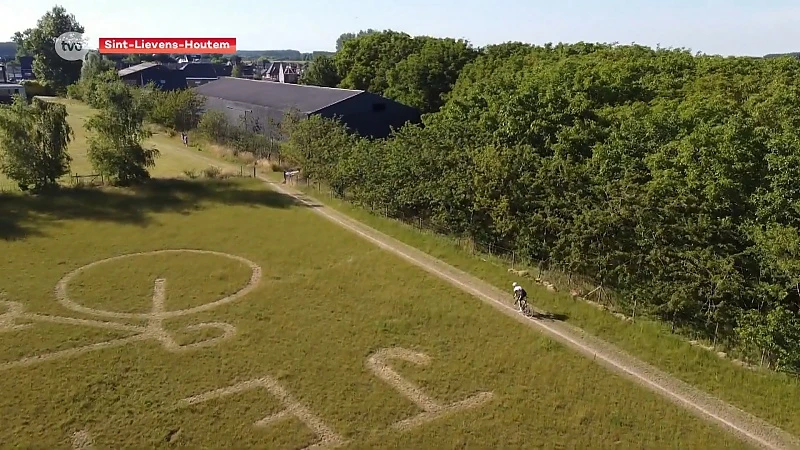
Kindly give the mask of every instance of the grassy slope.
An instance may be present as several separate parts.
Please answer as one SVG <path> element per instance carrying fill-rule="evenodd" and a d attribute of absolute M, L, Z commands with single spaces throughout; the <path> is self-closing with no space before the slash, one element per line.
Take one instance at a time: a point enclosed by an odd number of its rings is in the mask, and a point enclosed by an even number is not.
<path fill-rule="evenodd" d="M 213 310 L 166 322 L 181 343 L 198 338 L 182 327 L 212 320 L 237 326 L 237 336 L 217 346 L 177 355 L 150 341 L 0 372 L 0 418 L 0 441 L 20 446 L 69 447 L 70 434 L 86 428 L 101 449 L 136 446 L 210 448 L 229 444 L 295 448 L 310 443 L 308 431 L 295 419 L 257 431 L 250 424 L 281 409 L 275 398 L 258 390 L 184 409 L 173 408 L 179 399 L 268 374 L 278 381 L 357 448 L 534 448 L 544 443 L 557 448 L 742 448 L 741 443 L 681 409 L 549 341 L 454 288 L 324 220 L 253 181 L 230 182 L 164 181 L 133 191 L 113 189 L 65 192 L 51 197 L 5 196 L 0 251 L 1 292 L 36 313 L 76 316 L 54 302 L 53 286 L 69 271 L 95 260 L 125 253 L 170 248 L 202 248 L 240 255 L 259 263 L 264 270 L 262 284 L 245 299 Z M 87 307 L 115 311 L 148 311 L 154 277 L 167 278 L 167 310 L 201 304 L 239 288 L 249 275 L 241 266 L 207 256 L 141 256 L 89 270 L 75 279 L 69 293 Z M 488 389 L 496 395 L 491 404 L 405 432 L 387 431 L 388 425 L 418 413 L 418 409 L 365 369 L 365 359 L 373 350 L 400 345 L 432 356 L 429 368 L 397 363 L 397 370 L 444 404 Z M 38 324 L 27 330 L 5 332 L 0 340 L 0 364 L 25 356 L 87 344 L 122 335 L 80 326 Z"/>
<path fill-rule="evenodd" d="M 87 175 L 95 173 L 92 168 L 87 155 L 88 148 L 87 133 L 84 127 L 85 121 L 97 111 L 82 102 L 59 98 L 49 99 L 64 104 L 68 107 L 68 121 L 74 132 L 74 137 L 68 148 L 69 152 L 73 159 L 70 172 L 72 174 Z M 156 147 L 162 153 L 156 161 L 156 165 L 151 171 L 152 177 L 167 177 L 180 175 L 184 170 L 198 170 L 204 168 L 208 164 L 198 164 L 197 160 L 186 156 L 181 150 L 182 145 L 179 140 L 172 139 L 163 132 L 156 132 L 151 138 L 145 141 L 144 145 L 150 148 Z M 0 173 L 0 191 L 17 191 L 16 185 Z M 69 182 L 69 178 L 65 177 L 65 183 Z"/>

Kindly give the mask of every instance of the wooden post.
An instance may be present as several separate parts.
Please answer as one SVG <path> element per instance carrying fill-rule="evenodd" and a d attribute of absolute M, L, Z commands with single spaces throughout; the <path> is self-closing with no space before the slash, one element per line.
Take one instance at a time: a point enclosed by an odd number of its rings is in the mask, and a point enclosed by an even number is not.
<path fill-rule="evenodd" d="M 253 171 L 253 177 L 256 178 L 257 176 L 256 171 L 256 167 L 254 164 Z"/>
<path fill-rule="evenodd" d="M 632 321 L 634 321 L 635 323 L 637 305 L 638 303 L 638 298 L 635 298 L 634 300 L 634 304 L 632 316 Z"/>
<path fill-rule="evenodd" d="M 515 269 L 515 261 L 516 263 L 515 253 L 516 252 L 512 251 L 512 263 L 511 265 L 512 269 Z"/>

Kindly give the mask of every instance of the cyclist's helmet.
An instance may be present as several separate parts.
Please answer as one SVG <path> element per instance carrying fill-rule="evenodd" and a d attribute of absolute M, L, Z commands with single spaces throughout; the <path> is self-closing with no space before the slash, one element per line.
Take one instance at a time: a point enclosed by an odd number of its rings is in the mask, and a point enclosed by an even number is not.
<path fill-rule="evenodd" d="M 512 287 L 516 287 L 517 285 L 516 281 L 515 283 L 514 281 L 512 284 Z"/>

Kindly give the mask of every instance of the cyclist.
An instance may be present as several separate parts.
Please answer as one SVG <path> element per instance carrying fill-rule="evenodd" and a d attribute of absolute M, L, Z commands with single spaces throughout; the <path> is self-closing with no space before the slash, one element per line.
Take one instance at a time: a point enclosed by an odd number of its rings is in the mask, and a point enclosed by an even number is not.
<path fill-rule="evenodd" d="M 513 287 L 513 291 L 515 299 L 514 306 L 520 305 L 519 306 L 520 311 L 523 311 L 523 305 L 527 306 L 527 294 L 525 290 L 518 284 L 515 281 L 512 285 Z"/>

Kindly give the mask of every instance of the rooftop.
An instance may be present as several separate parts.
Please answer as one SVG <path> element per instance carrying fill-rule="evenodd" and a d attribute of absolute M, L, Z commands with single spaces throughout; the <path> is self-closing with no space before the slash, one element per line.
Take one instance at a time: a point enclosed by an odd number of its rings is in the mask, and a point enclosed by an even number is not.
<path fill-rule="evenodd" d="M 144 62 L 142 63 L 138 64 L 118 71 L 118 75 L 121 77 L 129 75 L 146 69 L 160 64 L 153 62 Z"/>
<path fill-rule="evenodd" d="M 213 64 L 204 62 L 201 63 L 192 62 L 186 63 L 178 67 L 178 70 L 183 71 L 187 77 L 198 78 L 216 78 L 217 74 Z"/>
<path fill-rule="evenodd" d="M 194 88 L 197 93 L 204 96 L 267 107 L 285 111 L 296 109 L 305 113 L 311 113 L 360 94 L 365 91 L 282 83 L 271 81 L 253 80 L 227 77 L 223 77 L 215 81 Z"/>

